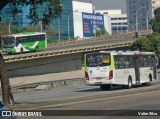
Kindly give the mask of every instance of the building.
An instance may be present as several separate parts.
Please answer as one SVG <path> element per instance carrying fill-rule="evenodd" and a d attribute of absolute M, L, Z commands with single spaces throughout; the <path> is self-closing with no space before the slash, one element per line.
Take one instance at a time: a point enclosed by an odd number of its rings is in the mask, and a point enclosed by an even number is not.
<path fill-rule="evenodd" d="M 11 28 L 22 28 L 30 24 L 30 20 L 27 17 L 28 14 L 31 6 L 21 6 L 18 8 L 20 12 L 20 13 L 16 15 L 14 19 L 12 19 L 12 7 L 11 9 L 9 5 L 7 5 L 0 11 L 0 15 L 2 19 L 2 23 L 10 24 L 8 23 L 11 22 Z M 68 39 L 68 18 L 70 14 L 73 10 L 72 4 L 72 0 L 65 0 L 61 2 L 64 10 L 61 16 L 60 23 L 58 26 L 58 20 L 56 17 L 51 23 L 51 25 L 55 32 L 54 33 L 49 39 L 50 40 L 55 40 L 59 39 L 58 30 L 59 27 L 60 29 L 60 39 Z M 40 14 L 39 21 L 40 22 L 42 21 L 42 17 L 41 16 L 46 13 L 47 13 L 46 5 L 45 3 L 41 6 L 37 7 L 41 9 L 38 9 L 38 13 Z M 72 39 L 74 38 L 73 23 L 73 14 L 70 18 L 70 35 Z M 40 25 L 42 24 L 38 24 L 36 25 Z"/>
<path fill-rule="evenodd" d="M 152 19 L 154 16 L 154 10 L 159 7 L 160 7 L 160 0 L 152 0 Z"/>
<path fill-rule="evenodd" d="M 95 31 L 96 27 L 97 29 L 101 28 L 99 29 L 105 28 L 106 31 L 110 34 L 112 34 L 111 27 L 110 23 L 111 25 L 110 18 L 109 19 L 108 15 L 98 14 L 93 14 L 93 10 L 92 6 L 93 7 L 91 3 L 87 3 L 75 1 L 73 1 L 73 8 L 74 14 L 73 12 L 74 28 L 74 37 L 84 38 L 88 38 L 96 36 Z"/>
<path fill-rule="evenodd" d="M 10 21 L 12 24 L 13 26 L 13 24 L 17 26 L 17 27 L 22 25 L 22 22 L 23 16 L 22 12 L 18 13 L 14 19 L 13 19 L 12 15 L 13 17 L 12 12 L 12 8 L 9 8 L 9 5 L 8 5 L 4 7 L 3 10 L 0 11 L 1 23 L 5 24 L 9 24 Z M 18 10 L 21 11 L 22 11 L 23 8 L 22 7 L 18 7 Z"/>
<path fill-rule="evenodd" d="M 160 0 L 152 0 L 152 4 L 153 12 L 156 8 L 160 7 Z"/>
<path fill-rule="evenodd" d="M 93 37 L 93 33 L 91 31 L 91 35 L 89 36 L 85 36 L 84 34 L 84 30 L 85 28 L 83 15 L 86 14 L 87 14 L 94 17 L 95 18 L 100 18 L 101 16 L 101 20 L 99 19 L 94 19 L 94 25 L 98 26 L 96 27 L 106 28 L 107 32 L 111 35 L 110 19 L 107 15 L 93 14 L 93 7 L 91 3 L 80 2 L 71 0 L 63 0 L 61 5 L 63 6 L 63 12 L 60 19 L 56 18 L 54 18 L 51 22 L 50 26 L 53 28 L 54 32 L 49 39 L 49 41 L 58 40 L 64 40 L 71 39 L 79 37 L 80 38 L 86 38 Z M 8 5 L 3 8 L 0 13 L 0 17 L 2 18 L 2 23 L 10 24 L 9 23 L 10 21 L 11 25 L 11 28 L 15 28 L 14 27 L 18 28 L 22 28 L 30 24 L 31 21 L 29 20 L 27 16 L 29 13 L 30 7 L 33 7 L 29 5 L 27 6 L 21 6 L 18 8 L 20 12 L 20 13 L 16 15 L 14 19 L 12 19 L 12 10 L 9 5 Z M 45 2 L 42 6 L 40 4 L 38 7 L 39 21 L 40 22 L 36 25 L 40 27 L 43 15 L 47 13 L 47 9 L 46 4 Z M 92 26 L 92 30 L 93 32 L 93 23 L 90 27 L 90 25 L 87 27 L 91 29 Z M 93 19 L 89 21 L 90 23 L 93 22 Z"/>
<path fill-rule="evenodd" d="M 148 23 L 149 21 L 152 17 L 152 0 L 127 0 L 126 2 L 127 6 L 127 10 L 128 24 L 129 31 L 135 31 L 144 29 L 148 29 L 149 27 Z"/>
<path fill-rule="evenodd" d="M 112 33 L 119 33 L 128 32 L 127 18 L 127 14 L 122 14 L 121 10 L 96 10 L 96 13 L 99 13 L 107 15 L 111 18 L 111 25 Z"/>

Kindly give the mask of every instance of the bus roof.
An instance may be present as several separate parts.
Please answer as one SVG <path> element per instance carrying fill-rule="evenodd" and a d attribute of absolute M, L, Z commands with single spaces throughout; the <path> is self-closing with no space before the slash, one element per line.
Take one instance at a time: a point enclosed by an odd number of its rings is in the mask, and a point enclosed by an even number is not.
<path fill-rule="evenodd" d="M 106 53 L 114 55 L 155 55 L 155 53 L 153 52 L 148 52 L 134 51 L 124 51 L 126 52 L 120 51 L 101 51 L 99 52 L 94 52 L 97 53 Z M 90 54 L 95 54 L 93 53 L 87 53 Z"/>
<path fill-rule="evenodd" d="M 23 36 L 36 35 L 45 34 L 47 33 L 39 32 L 25 32 L 23 33 L 14 34 L 10 35 L 2 36 L 3 37 L 19 37 Z"/>

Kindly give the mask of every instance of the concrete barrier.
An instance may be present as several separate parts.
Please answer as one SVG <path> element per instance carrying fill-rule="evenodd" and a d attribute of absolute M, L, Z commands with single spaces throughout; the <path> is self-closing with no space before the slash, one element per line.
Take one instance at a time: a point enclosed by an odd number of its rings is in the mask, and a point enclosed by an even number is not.
<path fill-rule="evenodd" d="M 48 44 L 48 47 L 53 47 L 58 45 L 71 44 L 80 43 L 84 42 L 88 42 L 100 40 L 104 40 L 115 39 L 119 39 L 126 38 L 130 37 L 130 38 L 134 36 L 135 30 L 134 32 L 122 33 L 115 34 L 111 35 L 105 35 L 92 38 L 88 39 L 74 40 L 69 40 L 61 42 L 56 43 L 52 43 Z M 151 30 L 139 30 L 138 32 L 139 36 L 142 36 L 150 34 L 154 31 Z"/>
<path fill-rule="evenodd" d="M 73 49 L 58 51 L 52 51 L 44 53 L 29 54 L 13 56 L 5 57 L 10 77 L 28 76 L 35 75 L 39 75 L 51 73 L 66 72 L 68 71 L 81 70 L 82 66 L 83 57 L 85 53 L 98 51 L 103 50 L 128 50 L 130 45 L 131 45 L 131 42 L 127 42 L 129 43 L 122 43 L 106 45 L 100 46 L 88 47 L 77 49 Z"/>

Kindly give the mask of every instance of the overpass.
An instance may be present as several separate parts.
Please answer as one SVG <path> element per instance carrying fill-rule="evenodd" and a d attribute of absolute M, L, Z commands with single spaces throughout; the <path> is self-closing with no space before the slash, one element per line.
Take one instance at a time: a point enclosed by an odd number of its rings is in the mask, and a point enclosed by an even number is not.
<path fill-rule="evenodd" d="M 118 35 L 100 37 L 95 39 L 84 40 L 78 41 L 67 41 L 65 45 L 64 45 L 63 41 L 62 43 L 54 44 L 49 44 L 49 48 L 43 51 L 37 52 L 28 53 L 13 55 L 4 55 L 5 63 L 6 61 L 7 65 L 10 77 L 23 76 L 38 75 L 50 73 L 64 72 L 69 71 L 77 70 L 81 69 L 82 65 L 83 57 L 84 53 L 91 52 L 93 52 L 103 50 L 128 50 L 131 44 L 136 40 L 131 37 L 133 37 L 133 33 L 127 33 L 125 34 L 116 34 Z M 139 35 L 143 36 L 151 33 L 153 31 L 139 31 Z"/>

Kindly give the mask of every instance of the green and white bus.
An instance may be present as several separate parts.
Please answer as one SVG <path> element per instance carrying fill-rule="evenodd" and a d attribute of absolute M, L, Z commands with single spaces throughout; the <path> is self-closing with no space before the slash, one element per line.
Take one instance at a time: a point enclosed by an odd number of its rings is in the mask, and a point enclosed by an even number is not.
<path fill-rule="evenodd" d="M 25 33 L 17 34 L 2 36 L 1 40 L 2 46 L 2 52 L 5 53 L 12 54 L 17 53 L 21 53 L 31 51 L 37 51 L 43 49 L 47 47 L 47 40 L 46 33 L 32 32 L 30 33 Z"/>
<path fill-rule="evenodd" d="M 110 89 L 112 85 L 121 85 L 124 87 L 130 88 L 134 85 L 137 85 L 142 84 L 147 85 L 151 83 L 152 81 L 156 81 L 157 79 L 157 65 L 158 59 L 155 54 L 156 53 L 150 52 L 128 51 L 127 52 L 119 51 L 120 52 L 113 51 L 100 51 L 102 52 L 91 53 L 85 54 L 84 57 L 85 80 L 87 85 L 99 85 L 102 90 L 109 89 Z"/>

